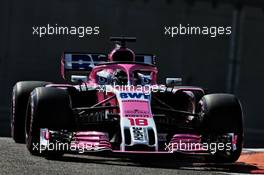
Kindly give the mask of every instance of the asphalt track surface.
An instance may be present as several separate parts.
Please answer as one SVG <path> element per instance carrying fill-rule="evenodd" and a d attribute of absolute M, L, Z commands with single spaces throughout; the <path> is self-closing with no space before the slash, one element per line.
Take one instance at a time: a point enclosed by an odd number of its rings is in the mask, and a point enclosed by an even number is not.
<path fill-rule="evenodd" d="M 75 155 L 67 154 L 60 158 L 54 159 L 50 159 L 30 155 L 24 144 L 17 144 L 10 138 L 1 137 L 0 140 L 0 174 L 51 174 L 79 174 L 77 175 L 86 174 L 108 174 L 106 175 L 115 174 L 150 174 L 154 175 L 181 174 L 222 174 L 253 173 L 257 174 L 264 173 L 264 160 L 263 162 L 264 155 L 261 150 L 258 154 L 255 150 L 246 150 L 237 163 L 231 164 L 226 164 L 200 163 L 193 160 L 192 161 L 180 158 L 178 161 L 167 160 L 165 159 L 161 160 L 143 157 L 130 159 L 131 158 L 119 157 L 108 157 L 85 155 Z"/>

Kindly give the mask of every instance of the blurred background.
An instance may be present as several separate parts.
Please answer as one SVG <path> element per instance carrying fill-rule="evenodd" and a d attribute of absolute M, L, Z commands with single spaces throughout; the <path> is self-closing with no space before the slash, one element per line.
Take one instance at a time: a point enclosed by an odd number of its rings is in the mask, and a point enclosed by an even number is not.
<path fill-rule="evenodd" d="M 0 136 L 10 136 L 10 104 L 12 88 L 17 81 L 26 80 L 43 80 L 55 82 L 64 82 L 60 76 L 60 58 L 63 51 L 104 52 L 109 52 L 113 46 L 107 39 L 111 36 L 137 36 L 137 42 L 128 45 L 138 53 L 154 53 L 158 56 L 159 81 L 163 83 L 166 77 L 182 77 L 184 84 L 201 86 L 212 92 L 229 92 L 234 93 L 240 98 L 244 108 L 245 134 L 245 147 L 264 147 L 264 116 L 262 116 L 262 108 L 264 97 L 263 88 L 264 90 L 264 51 L 263 47 L 264 33 L 264 0 L 157 0 L 110 0 L 106 1 L 100 0 L 93 1 L 81 0 L 57 0 L 53 1 L 29 0 L 25 1 L 13 0 L 0 0 L 0 7 L 0 130 Z M 180 24 L 190 24 L 190 26 L 232 26 L 232 35 L 213 38 L 206 36 L 177 36 L 170 38 L 164 34 L 164 26 L 176 26 Z M 32 34 L 34 26 L 45 26 L 48 24 L 62 26 L 100 26 L 100 35 L 81 37 L 73 36 L 45 36 L 40 38 Z"/>

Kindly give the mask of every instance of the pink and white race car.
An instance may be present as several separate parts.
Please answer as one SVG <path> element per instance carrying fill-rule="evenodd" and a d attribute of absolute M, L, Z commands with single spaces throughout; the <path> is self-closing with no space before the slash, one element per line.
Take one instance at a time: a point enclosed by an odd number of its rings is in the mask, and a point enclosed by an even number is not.
<path fill-rule="evenodd" d="M 19 143 L 26 143 L 29 152 L 34 155 L 47 156 L 60 156 L 66 153 L 80 153 L 101 152 L 141 154 L 150 154 L 177 155 L 173 153 L 180 153 L 188 155 L 195 155 L 210 156 L 214 160 L 224 162 L 235 162 L 239 157 L 242 149 L 243 137 L 243 128 L 242 109 L 239 101 L 233 94 L 206 94 L 202 88 L 190 86 L 181 86 L 181 78 L 167 78 L 165 84 L 157 84 L 157 68 L 155 64 L 155 56 L 148 54 L 136 54 L 126 47 L 126 42 L 133 42 L 136 38 L 120 37 L 112 37 L 111 40 L 115 42 L 116 47 L 110 54 L 70 53 L 64 53 L 61 62 L 61 69 L 62 77 L 70 84 L 56 84 L 39 81 L 25 81 L 19 82 L 13 87 L 11 124 L 13 140 Z"/>

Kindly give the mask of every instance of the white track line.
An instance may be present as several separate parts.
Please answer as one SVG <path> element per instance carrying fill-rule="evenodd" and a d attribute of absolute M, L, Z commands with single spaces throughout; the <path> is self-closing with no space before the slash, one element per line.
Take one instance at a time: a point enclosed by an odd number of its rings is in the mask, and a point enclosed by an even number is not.
<path fill-rule="evenodd" d="M 256 153 L 263 152 L 264 154 L 264 148 L 245 148 L 241 151 L 244 153 Z"/>

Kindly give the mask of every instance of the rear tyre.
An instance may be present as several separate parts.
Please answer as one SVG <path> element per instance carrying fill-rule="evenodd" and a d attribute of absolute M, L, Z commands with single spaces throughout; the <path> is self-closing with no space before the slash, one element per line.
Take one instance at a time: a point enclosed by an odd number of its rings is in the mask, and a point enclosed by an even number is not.
<path fill-rule="evenodd" d="M 74 122 L 71 108 L 70 104 L 70 97 L 68 94 L 67 90 L 50 87 L 41 87 L 35 89 L 31 94 L 30 98 L 27 112 L 26 125 L 26 141 L 27 147 L 30 153 L 34 155 L 51 156 L 55 156 L 62 155 L 63 152 L 56 150 L 52 150 L 48 151 L 40 152 L 40 146 L 39 148 L 40 140 L 40 128 L 47 128 L 51 130 L 59 131 L 60 130 L 65 129 L 69 130 L 73 128 Z"/>
<path fill-rule="evenodd" d="M 239 157 L 241 153 L 243 146 L 243 114 L 241 105 L 238 99 L 234 95 L 228 94 L 210 94 L 203 97 L 200 102 L 201 108 L 201 112 L 204 118 L 203 119 L 202 130 L 204 134 L 208 137 L 213 138 L 218 138 L 224 135 L 231 134 L 233 139 L 232 140 L 233 143 L 230 144 L 231 151 L 221 150 L 216 150 L 216 152 L 213 156 L 213 160 L 217 162 L 235 162 Z"/>
<path fill-rule="evenodd" d="M 28 99 L 31 92 L 31 91 L 37 87 L 42 87 L 50 83 L 42 81 L 22 81 L 17 83 L 16 84 L 13 88 L 13 91 L 11 105 L 11 133 L 12 137 L 16 143 L 25 143 L 25 119 L 27 107 Z"/>

